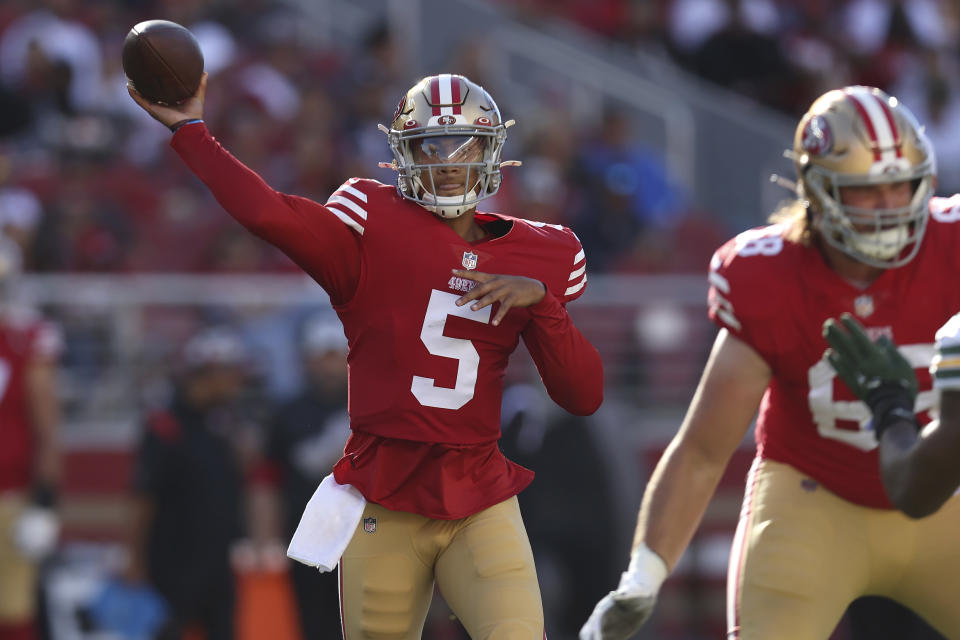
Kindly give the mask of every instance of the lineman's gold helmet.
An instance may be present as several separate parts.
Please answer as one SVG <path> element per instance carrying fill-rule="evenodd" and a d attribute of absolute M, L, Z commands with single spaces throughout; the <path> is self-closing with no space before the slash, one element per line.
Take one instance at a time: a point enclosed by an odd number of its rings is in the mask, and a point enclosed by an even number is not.
<path fill-rule="evenodd" d="M 852 86 L 829 92 L 817 99 L 801 120 L 796 131 L 793 150 L 797 173 L 799 197 L 808 201 L 813 210 L 815 223 L 825 241 L 861 262 L 884 268 L 901 266 L 913 258 L 919 249 L 928 218 L 928 202 L 934 188 L 936 165 L 933 149 L 911 112 L 896 99 L 875 88 L 860 86 Z M 873 185 L 906 181 L 913 183 L 913 196 L 908 206 L 888 209 L 866 209 L 841 204 L 839 187 Z"/>

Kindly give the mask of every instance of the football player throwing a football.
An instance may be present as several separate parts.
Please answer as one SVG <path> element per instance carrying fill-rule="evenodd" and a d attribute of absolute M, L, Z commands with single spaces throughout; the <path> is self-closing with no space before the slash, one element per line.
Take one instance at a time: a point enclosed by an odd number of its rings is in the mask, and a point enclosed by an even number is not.
<path fill-rule="evenodd" d="M 820 331 L 825 320 L 848 312 L 860 319 L 869 335 L 894 339 L 909 366 L 919 368 L 919 390 L 913 410 L 920 425 L 927 422 L 936 400 L 927 371 L 937 329 L 960 308 L 960 290 L 951 277 L 960 267 L 960 198 L 931 198 L 935 181 L 934 151 L 907 107 L 876 88 L 853 86 L 823 94 L 800 120 L 793 144 L 797 198 L 775 214 L 771 225 L 743 232 L 718 249 L 710 264 L 709 316 L 720 330 L 684 422 L 652 474 L 642 502 L 631 559 L 617 589 L 601 599 L 580 633 L 582 640 L 622 640 L 632 636 L 652 612 L 661 583 L 676 564 L 694 534 L 727 463 L 756 416 L 757 455 L 747 478 L 744 502 L 729 561 L 727 599 L 728 639 L 827 639 L 850 603 L 863 594 L 885 595 L 909 607 L 948 637 L 960 637 L 960 620 L 953 586 L 960 569 L 954 536 L 960 528 L 960 499 L 950 499 L 933 515 L 918 521 L 897 510 L 881 479 L 875 433 L 869 426 L 870 411 L 822 356 L 827 345 Z"/>
<path fill-rule="evenodd" d="M 174 108 L 149 103 L 131 90 L 137 103 L 174 131 L 171 145 L 229 213 L 252 232 L 282 249 L 325 289 L 342 322 L 348 340 L 350 437 L 333 473 L 336 485 L 358 491 L 365 501 L 361 512 L 348 518 L 349 541 L 339 563 L 344 637 L 419 639 L 435 583 L 472 638 L 541 640 L 544 634 L 542 605 L 531 551 L 515 495 L 532 481 L 533 473 L 505 459 L 497 446 L 504 373 L 509 355 L 523 338 L 551 397 L 566 410 L 582 416 L 596 411 L 602 400 L 602 367 L 598 352 L 573 325 L 564 305 L 582 295 L 586 281 L 584 252 L 577 237 L 567 228 L 477 210 L 477 203 L 497 192 L 501 179 L 501 153 L 511 121 L 504 122 L 490 94 L 460 75 L 443 74 L 424 78 L 405 94 L 385 132 L 399 181 L 394 187 L 358 177 L 348 180 L 323 204 L 276 192 L 214 140 L 202 121 L 205 78 L 194 97 Z M 338 513 L 316 518 L 326 529 Z M 314 499 L 325 500 L 324 481 Z M 307 526 L 309 505 L 300 526 Z"/>

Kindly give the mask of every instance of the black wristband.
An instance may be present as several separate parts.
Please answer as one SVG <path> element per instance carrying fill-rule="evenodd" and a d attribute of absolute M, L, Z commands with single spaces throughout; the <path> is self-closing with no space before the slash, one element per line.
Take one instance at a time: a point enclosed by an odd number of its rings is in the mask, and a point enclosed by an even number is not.
<path fill-rule="evenodd" d="M 188 124 L 199 123 L 205 122 L 201 119 L 194 118 L 192 119 L 186 119 L 178 121 L 169 126 L 170 132 L 175 132 L 181 127 Z"/>
<path fill-rule="evenodd" d="M 909 422 L 919 429 L 914 410 L 914 401 L 910 392 L 901 384 L 894 382 L 887 382 L 872 390 L 865 401 L 873 415 L 873 424 L 876 438 L 879 443 L 884 431 L 891 426 L 900 422 Z"/>

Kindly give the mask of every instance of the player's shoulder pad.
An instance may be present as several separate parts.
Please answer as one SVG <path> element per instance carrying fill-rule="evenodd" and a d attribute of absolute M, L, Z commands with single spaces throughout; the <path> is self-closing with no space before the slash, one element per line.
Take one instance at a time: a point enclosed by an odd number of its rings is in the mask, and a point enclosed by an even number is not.
<path fill-rule="evenodd" d="M 557 224 L 551 224 L 519 218 L 512 218 L 513 222 L 526 228 L 535 242 L 542 242 L 545 261 L 550 271 L 544 279 L 546 286 L 563 305 L 582 295 L 587 283 L 585 252 L 579 239 L 570 228 Z"/>
<path fill-rule="evenodd" d="M 708 297 L 710 317 L 716 322 L 739 333 L 747 322 L 769 317 L 780 307 L 778 299 L 785 287 L 796 279 L 796 266 L 793 259 L 793 244 L 783 238 L 783 225 L 770 225 L 744 231 L 722 245 L 711 258 L 708 278 L 710 287 Z"/>
<path fill-rule="evenodd" d="M 342 222 L 358 234 L 363 235 L 370 218 L 370 211 L 376 211 L 384 198 L 396 196 L 396 188 L 382 183 L 376 180 L 355 177 L 349 179 L 334 191 L 325 204 L 326 208 Z"/>

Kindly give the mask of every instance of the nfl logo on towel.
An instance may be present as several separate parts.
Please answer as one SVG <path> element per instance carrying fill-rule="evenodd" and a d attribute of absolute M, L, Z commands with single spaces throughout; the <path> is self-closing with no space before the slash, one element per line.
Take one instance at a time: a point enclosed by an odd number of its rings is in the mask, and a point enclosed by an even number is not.
<path fill-rule="evenodd" d="M 377 528 L 377 519 L 374 517 L 363 518 L 363 530 L 367 533 L 372 533 L 376 532 Z"/>
<path fill-rule="evenodd" d="M 462 260 L 462 265 L 465 269 L 469 270 L 473 270 L 477 267 L 478 255 L 472 252 L 464 252 Z"/>

